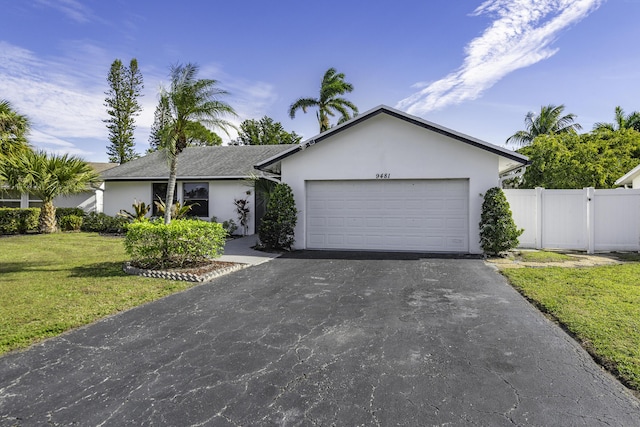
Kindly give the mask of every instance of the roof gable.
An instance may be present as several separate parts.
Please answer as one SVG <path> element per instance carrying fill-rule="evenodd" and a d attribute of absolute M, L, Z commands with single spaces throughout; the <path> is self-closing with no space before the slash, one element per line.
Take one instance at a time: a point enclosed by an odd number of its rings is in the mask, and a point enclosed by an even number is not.
<path fill-rule="evenodd" d="M 188 147 L 178 156 L 177 179 L 221 179 L 244 178 L 248 177 L 255 171 L 253 165 L 289 149 L 289 145 L 258 145 L 254 146 L 222 146 L 200 147 Z M 164 151 L 157 151 L 139 158 L 128 162 L 103 172 L 101 176 L 104 181 L 123 180 L 155 180 L 167 179 L 169 175 L 169 162 Z"/>
<path fill-rule="evenodd" d="M 393 117 L 451 138 L 455 140 L 489 152 L 500 156 L 500 173 L 504 173 L 510 170 L 529 164 L 529 159 L 525 156 L 513 151 L 452 130 L 412 115 L 403 112 L 384 105 L 381 105 L 327 131 L 309 139 L 278 154 L 257 164 L 256 168 L 262 170 L 270 170 L 270 167 L 278 163 L 282 160 L 299 152 L 310 146 L 321 142 L 345 130 L 358 125 L 373 117 L 383 113 Z"/>
<path fill-rule="evenodd" d="M 618 186 L 631 185 L 633 184 L 633 180 L 639 176 L 640 176 L 640 165 L 638 165 L 627 173 L 617 180 L 616 180 L 614 184 Z"/>

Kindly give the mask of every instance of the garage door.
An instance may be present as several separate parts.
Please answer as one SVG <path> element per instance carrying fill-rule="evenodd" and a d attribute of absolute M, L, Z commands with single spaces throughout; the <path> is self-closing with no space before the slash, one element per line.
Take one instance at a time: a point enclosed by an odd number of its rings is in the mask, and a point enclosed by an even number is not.
<path fill-rule="evenodd" d="M 346 181 L 307 181 L 306 194 L 307 249 L 346 249 L 441 252 L 468 252 L 468 180 L 368 180 Z"/>

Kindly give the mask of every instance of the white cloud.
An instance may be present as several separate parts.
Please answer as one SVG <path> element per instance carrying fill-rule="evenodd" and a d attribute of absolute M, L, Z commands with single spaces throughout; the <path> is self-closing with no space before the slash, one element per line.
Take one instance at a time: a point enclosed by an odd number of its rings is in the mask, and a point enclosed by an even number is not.
<path fill-rule="evenodd" d="M 0 92 L 4 98 L 10 101 L 18 111 L 31 119 L 34 132 L 30 136 L 31 143 L 36 147 L 48 150 L 53 138 L 59 141 L 68 138 L 105 138 L 106 132 L 102 120 L 106 114 L 103 105 L 105 85 L 101 76 L 93 76 L 90 71 L 77 63 L 71 64 L 64 58 L 42 59 L 25 49 L 0 41 Z M 108 70 L 108 63 L 103 70 Z"/>
<path fill-rule="evenodd" d="M 106 77 L 114 57 L 102 48 L 87 42 L 79 41 L 65 41 L 62 55 L 54 57 L 40 57 L 26 49 L 0 41 L 0 97 L 9 100 L 20 113 L 29 117 L 32 123 L 32 131 L 29 136 L 30 143 L 35 147 L 53 153 L 65 152 L 96 160 L 106 161 L 106 147 L 108 143 L 108 132 L 103 121 L 107 116 L 104 104 L 105 92 L 108 88 Z M 144 109 L 136 121 L 136 143 L 138 152 L 145 151 L 157 101 L 158 83 L 160 76 L 143 73 L 145 87 L 140 101 Z"/>
<path fill-rule="evenodd" d="M 47 145 L 47 152 L 58 154 L 66 154 L 75 155 L 84 158 L 93 153 L 77 147 L 72 143 L 37 130 L 32 130 L 30 133 L 30 137 L 39 141 Z"/>
<path fill-rule="evenodd" d="M 56 9 L 61 12 L 69 18 L 79 23 L 87 23 L 93 19 L 93 14 L 89 8 L 75 0 L 38 0 L 39 4 Z"/>
<path fill-rule="evenodd" d="M 68 41 L 62 47 L 63 54 L 53 57 L 42 57 L 29 50 L 0 40 L 0 98 L 9 100 L 18 111 L 30 118 L 33 125 L 29 140 L 34 147 L 53 153 L 67 153 L 76 154 L 93 161 L 106 161 L 106 147 L 108 143 L 108 132 L 103 121 L 107 116 L 104 104 L 105 92 L 108 88 L 106 77 L 114 56 L 104 49 L 88 42 Z M 220 88 L 230 91 L 230 96 L 225 99 L 238 112 L 238 118 L 229 120 L 236 125 L 246 118 L 262 117 L 277 97 L 273 86 L 267 83 L 246 80 L 228 75 L 218 67 L 212 65 L 201 68 L 198 78 L 215 78 L 220 81 Z M 142 153 L 146 150 L 160 86 L 169 83 L 168 69 L 159 70 L 151 66 L 146 70 L 143 65 L 144 90 L 140 100 L 143 110 L 136 120 L 136 151 Z M 230 136 L 218 131 L 225 143 L 236 137 L 236 133 L 230 129 Z"/>
<path fill-rule="evenodd" d="M 264 116 L 277 99 L 277 94 L 273 85 L 265 82 L 249 80 L 228 74 L 219 66 L 215 64 L 210 64 L 199 68 L 199 78 L 209 78 L 217 80 L 220 88 L 229 92 L 229 96 L 222 99 L 233 107 L 238 115 L 236 118 L 228 117 L 228 121 L 238 127 L 243 120 L 248 119 L 256 119 Z M 220 130 L 216 130 L 225 143 L 237 137 L 237 132 L 232 129 L 228 129 L 229 135 Z"/>
<path fill-rule="evenodd" d="M 506 75 L 518 69 L 526 67 L 553 56 L 558 50 L 550 47 L 561 31 L 580 21 L 600 6 L 606 0 L 487 0 L 474 11 L 473 15 L 490 15 L 496 18 L 481 36 L 471 41 L 465 48 L 466 57 L 461 67 L 438 81 L 430 83 L 418 83 L 414 86 L 422 89 L 399 102 L 395 107 L 418 115 L 476 98 Z"/>

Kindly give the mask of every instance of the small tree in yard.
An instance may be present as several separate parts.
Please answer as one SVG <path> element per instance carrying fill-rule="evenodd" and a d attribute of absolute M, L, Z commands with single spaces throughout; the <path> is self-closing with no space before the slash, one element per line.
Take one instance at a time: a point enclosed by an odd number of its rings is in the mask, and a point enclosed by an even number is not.
<path fill-rule="evenodd" d="M 240 224 L 243 228 L 243 235 L 247 234 L 248 223 L 250 212 L 248 205 L 250 201 L 247 199 L 234 199 L 234 203 L 236 207 L 236 211 Z M 250 192 L 247 192 L 247 195 L 250 195 Z"/>
<path fill-rule="evenodd" d="M 524 229 L 517 229 L 516 225 L 512 217 L 512 213 L 503 191 L 498 186 L 490 189 L 485 193 L 481 216 L 480 229 L 480 244 L 486 255 L 495 256 L 503 252 L 514 248 L 519 244 L 518 237 L 523 233 Z"/>
<path fill-rule="evenodd" d="M 0 182 L 5 182 L 8 186 L 22 193 L 29 193 L 42 200 L 42 206 L 40 210 L 39 229 L 40 233 L 53 233 L 57 230 L 56 209 L 53 202 L 56 197 L 77 194 L 87 190 L 88 185 L 98 181 L 98 176 L 88 163 L 77 157 L 66 155 L 50 155 L 42 151 L 29 151 L 21 156 L 14 156 L 0 163 Z"/>
<path fill-rule="evenodd" d="M 266 249 L 275 250 L 290 250 L 294 242 L 294 229 L 297 222 L 297 211 L 292 191 L 290 187 L 284 183 L 279 183 L 275 187 L 270 197 L 265 215 L 259 228 L 259 239 Z"/>

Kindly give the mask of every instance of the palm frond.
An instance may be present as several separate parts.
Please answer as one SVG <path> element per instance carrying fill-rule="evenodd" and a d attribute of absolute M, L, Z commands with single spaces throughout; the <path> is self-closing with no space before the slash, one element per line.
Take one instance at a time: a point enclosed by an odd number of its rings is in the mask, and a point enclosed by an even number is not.
<path fill-rule="evenodd" d="M 339 96 L 353 91 L 353 84 L 344 81 L 345 77 L 344 73 L 338 73 L 335 68 L 329 68 L 323 76 L 318 99 L 312 98 L 300 98 L 290 106 L 289 111 L 290 118 L 295 118 L 295 114 L 298 109 L 302 109 L 305 114 L 308 107 L 318 107 L 318 111 L 316 114 L 321 133 L 327 130 L 331 127 L 329 117 L 334 117 L 336 110 L 340 115 L 339 124 L 351 118 L 347 108 L 351 109 L 355 116 L 357 113 L 357 109 L 354 104 Z"/>
<path fill-rule="evenodd" d="M 289 109 L 289 115 L 291 119 L 295 118 L 296 110 L 302 109 L 303 113 L 307 113 L 307 108 L 319 106 L 319 100 L 312 98 L 300 98 L 292 104 Z"/>

